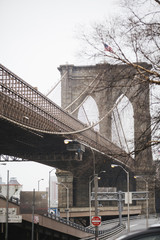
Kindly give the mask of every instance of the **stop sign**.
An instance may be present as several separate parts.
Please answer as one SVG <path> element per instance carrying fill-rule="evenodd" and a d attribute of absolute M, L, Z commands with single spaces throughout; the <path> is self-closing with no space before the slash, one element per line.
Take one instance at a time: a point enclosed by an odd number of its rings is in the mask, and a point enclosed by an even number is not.
<path fill-rule="evenodd" d="M 91 221 L 94 226 L 99 226 L 101 223 L 101 217 L 97 216 L 92 217 L 92 220 Z"/>

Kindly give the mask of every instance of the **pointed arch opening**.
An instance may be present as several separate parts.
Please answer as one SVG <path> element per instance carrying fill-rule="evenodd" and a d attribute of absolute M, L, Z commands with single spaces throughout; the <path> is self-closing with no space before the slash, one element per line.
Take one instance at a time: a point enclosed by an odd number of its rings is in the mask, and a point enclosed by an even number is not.
<path fill-rule="evenodd" d="M 160 112 L 160 105 L 159 103 L 160 99 L 159 94 L 160 90 L 160 86 L 154 85 L 152 84 L 150 87 L 150 105 L 151 123 L 151 139 L 155 144 L 152 145 L 152 156 L 154 161 L 160 161 L 160 145 L 158 144 L 160 133 L 160 124 L 158 124 L 158 120 Z"/>
<path fill-rule="evenodd" d="M 99 111 L 96 103 L 94 99 L 92 98 L 94 97 L 89 96 L 87 99 L 79 109 L 78 114 L 78 119 L 84 123 L 88 125 L 91 125 L 99 121 Z M 94 130 L 99 131 L 99 124 L 97 124 L 94 128 Z"/>
<path fill-rule="evenodd" d="M 128 153 L 132 153 L 132 157 L 134 157 L 134 114 L 133 107 L 131 103 L 128 98 L 124 95 L 123 95 L 119 97 L 120 98 L 122 97 L 121 101 L 118 104 L 112 113 L 112 131 L 111 129 L 112 137 L 112 142 L 114 143 L 124 150 Z M 117 103 L 119 99 L 116 100 Z"/>

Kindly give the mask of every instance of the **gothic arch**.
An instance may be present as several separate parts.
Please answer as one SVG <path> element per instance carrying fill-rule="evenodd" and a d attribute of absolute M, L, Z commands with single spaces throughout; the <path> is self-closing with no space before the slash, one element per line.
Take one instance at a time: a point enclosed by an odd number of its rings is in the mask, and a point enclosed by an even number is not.
<path fill-rule="evenodd" d="M 116 104 L 117 104 L 112 113 L 112 117 L 111 128 L 112 142 L 114 143 L 129 153 L 134 151 L 134 117 L 133 107 L 129 99 L 123 94 L 117 99 Z M 119 99 L 121 99 L 120 101 L 119 103 Z M 128 121 L 125 120 L 127 119 Z"/>
<path fill-rule="evenodd" d="M 80 108 L 79 107 L 78 114 L 78 119 L 87 124 L 91 125 L 97 122 L 98 122 L 99 118 L 99 112 L 98 107 L 96 103 L 96 102 L 93 97 L 89 95 L 86 100 Z M 99 124 L 94 127 L 95 130 L 99 131 Z"/>

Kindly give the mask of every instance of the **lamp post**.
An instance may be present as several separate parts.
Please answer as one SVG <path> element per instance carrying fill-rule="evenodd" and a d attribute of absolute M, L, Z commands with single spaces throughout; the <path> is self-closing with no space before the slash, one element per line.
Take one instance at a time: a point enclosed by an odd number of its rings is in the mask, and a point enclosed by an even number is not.
<path fill-rule="evenodd" d="M 94 180 L 95 194 L 95 216 L 98 216 L 98 203 L 97 199 L 98 185 L 98 174 L 95 174 L 94 176 Z M 98 240 L 98 226 L 95 226 L 95 240 Z"/>
<path fill-rule="evenodd" d="M 145 182 L 146 188 L 146 228 L 148 228 L 148 220 L 149 216 L 148 209 L 148 183 L 144 177 L 142 176 L 134 176 L 134 178 L 140 178 Z"/>
<path fill-rule="evenodd" d="M 31 240 L 34 240 L 34 220 L 35 206 L 35 189 L 33 189 L 32 203 L 32 227 Z"/>
<path fill-rule="evenodd" d="M 94 177 L 91 181 L 89 177 L 89 204 L 90 218 L 90 226 L 91 224 L 91 183 L 92 183 L 94 179 Z M 91 175 L 90 177 L 92 177 Z"/>
<path fill-rule="evenodd" d="M 92 183 L 94 179 L 93 175 L 92 174 L 89 178 L 89 204 L 90 218 L 90 226 L 91 224 L 91 183 Z M 101 173 L 105 173 L 107 171 L 101 171 L 98 175 Z M 100 180 L 100 177 L 98 177 L 98 180 Z M 91 179 L 90 181 L 91 177 L 93 177 L 92 180 Z"/>
<path fill-rule="evenodd" d="M 130 232 L 130 213 L 129 200 L 130 200 L 129 197 L 129 172 L 124 169 L 121 165 L 111 164 L 112 169 L 113 168 L 116 167 L 120 167 L 121 168 L 126 172 L 127 176 L 127 196 L 128 194 L 127 199 L 127 208 L 128 222 L 128 232 Z"/>
<path fill-rule="evenodd" d="M 66 210 L 67 223 L 69 220 L 69 189 L 66 185 L 61 182 L 59 182 L 55 184 L 60 185 L 61 185 L 66 189 L 67 195 L 67 210 L 66 208 L 67 212 Z"/>
<path fill-rule="evenodd" d="M 8 240 L 8 214 L 9 200 L 9 170 L 7 170 L 7 187 L 6 202 L 6 227 L 5 231 L 6 229 L 5 234 L 5 240 Z"/>
<path fill-rule="evenodd" d="M 39 180 L 38 181 L 38 192 L 39 190 L 40 181 L 44 180 L 45 179 L 41 179 Z"/>
<path fill-rule="evenodd" d="M 54 168 L 50 170 L 49 173 L 49 214 L 50 212 L 50 187 L 51 189 L 50 182 L 50 177 L 51 173 L 54 169 Z"/>
<path fill-rule="evenodd" d="M 93 170 L 94 180 L 95 194 L 95 217 L 98 216 L 98 203 L 97 199 L 98 185 L 98 174 L 95 173 L 95 154 L 93 148 L 92 148 L 89 146 L 93 156 Z M 98 240 L 98 226 L 95 226 L 95 240 Z"/>
<path fill-rule="evenodd" d="M 95 173 L 95 154 L 94 150 L 96 149 L 94 149 L 90 146 L 83 143 L 82 143 L 84 146 L 89 147 L 92 153 L 93 159 L 93 174 L 94 178 L 95 194 L 95 216 L 98 216 L 98 208 L 97 199 L 98 183 L 98 174 Z M 98 226 L 95 226 L 95 240 L 98 240 Z M 70 139 L 66 139 L 65 138 L 64 143 L 67 144 L 71 142 L 72 142 L 74 141 Z"/>

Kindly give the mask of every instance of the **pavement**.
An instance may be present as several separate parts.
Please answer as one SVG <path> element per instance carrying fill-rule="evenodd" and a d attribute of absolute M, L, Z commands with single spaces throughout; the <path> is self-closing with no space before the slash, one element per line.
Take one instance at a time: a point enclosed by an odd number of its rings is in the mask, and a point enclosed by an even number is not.
<path fill-rule="evenodd" d="M 146 224 L 146 220 L 147 219 L 144 218 L 140 219 L 130 220 L 130 232 L 132 232 L 144 230 L 147 228 Z M 159 218 L 151 217 L 148 220 L 148 227 L 150 227 L 155 224 L 159 224 L 160 226 L 160 220 Z M 120 233 L 113 237 L 106 239 L 109 240 L 117 240 L 118 237 L 125 235 L 128 233 L 127 228 L 127 222 L 125 222 L 126 226 L 126 229 Z"/>

